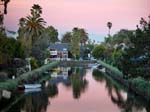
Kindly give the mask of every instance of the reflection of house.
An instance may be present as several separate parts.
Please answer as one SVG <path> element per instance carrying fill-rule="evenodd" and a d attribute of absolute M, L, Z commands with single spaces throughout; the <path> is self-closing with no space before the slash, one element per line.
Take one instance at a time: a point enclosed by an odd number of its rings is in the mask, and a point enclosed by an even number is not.
<path fill-rule="evenodd" d="M 69 44 L 65 43 L 51 43 L 49 48 L 50 50 L 50 58 L 54 60 L 67 60 L 68 58 L 69 48 Z"/>
<path fill-rule="evenodd" d="M 63 79 L 67 79 L 68 77 L 68 72 L 72 69 L 69 67 L 58 67 L 57 69 L 61 72 L 53 72 L 51 75 L 51 77 L 56 77 L 54 78 L 62 77 Z"/>
<path fill-rule="evenodd" d="M 70 85 L 71 81 L 70 83 L 69 74 L 70 76 L 69 72 L 70 73 L 69 71 L 72 69 L 69 67 L 64 67 L 66 68 L 63 67 L 59 67 L 61 68 L 56 68 L 60 70 L 60 72 L 59 73 L 55 72 L 51 73 L 52 80 L 51 78 L 50 83 L 57 85 L 57 84 L 62 83 L 66 85 Z"/>

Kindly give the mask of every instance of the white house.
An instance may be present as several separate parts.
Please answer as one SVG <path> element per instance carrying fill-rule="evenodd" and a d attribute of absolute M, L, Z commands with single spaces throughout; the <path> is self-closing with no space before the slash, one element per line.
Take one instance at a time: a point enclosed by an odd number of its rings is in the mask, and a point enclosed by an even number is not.
<path fill-rule="evenodd" d="M 50 59 L 53 60 L 68 60 L 69 54 L 68 56 L 70 46 L 68 45 L 70 44 L 64 43 L 51 43 L 49 47 L 50 53 Z"/>

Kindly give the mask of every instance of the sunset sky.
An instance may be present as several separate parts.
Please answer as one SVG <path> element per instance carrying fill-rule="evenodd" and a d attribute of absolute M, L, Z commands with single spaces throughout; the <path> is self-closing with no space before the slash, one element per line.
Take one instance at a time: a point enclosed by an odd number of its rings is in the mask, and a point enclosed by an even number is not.
<path fill-rule="evenodd" d="M 141 17 L 147 18 L 150 13 L 150 0 L 10 0 L 10 2 L 8 5 L 8 13 L 5 17 L 5 25 L 8 30 L 10 30 L 17 31 L 19 18 L 27 16 L 30 12 L 30 9 L 33 4 L 39 4 L 43 8 L 43 12 L 42 16 L 45 20 L 47 22 L 47 26 L 49 25 L 53 25 L 59 32 L 59 37 L 67 31 L 71 31 L 73 27 L 78 27 L 85 28 L 87 32 L 88 32 L 91 39 L 95 39 L 97 41 L 103 41 L 104 37 L 108 34 L 107 22 L 110 21 L 114 24 L 113 25 L 111 32 L 113 34 L 121 29 L 135 29 L 137 24 L 138 24 Z"/>

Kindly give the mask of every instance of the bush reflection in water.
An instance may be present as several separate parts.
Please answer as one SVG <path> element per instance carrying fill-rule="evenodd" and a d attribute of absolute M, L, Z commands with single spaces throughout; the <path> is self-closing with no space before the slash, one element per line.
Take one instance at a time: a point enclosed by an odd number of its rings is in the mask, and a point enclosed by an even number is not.
<path fill-rule="evenodd" d="M 105 82 L 106 85 L 105 86 L 108 92 L 108 94 L 110 97 L 112 102 L 118 106 L 123 112 L 143 112 L 145 110 L 148 112 L 150 112 L 150 102 L 146 101 L 142 98 L 126 88 L 122 86 L 111 78 L 106 74 L 101 72 L 98 70 L 94 70 L 93 72 L 93 76 L 95 80 L 101 83 Z M 123 92 L 121 91 L 126 91 L 127 95 L 127 98 L 124 98 Z"/>
<path fill-rule="evenodd" d="M 29 112 L 46 112 L 48 107 L 50 106 L 50 102 L 53 98 L 57 98 L 59 91 L 58 87 L 60 83 L 68 90 L 66 91 L 72 91 L 72 97 L 75 99 L 79 99 L 86 91 L 88 89 L 89 83 L 86 78 L 86 70 L 82 68 L 72 68 L 68 70 L 67 74 L 63 74 L 63 72 L 58 73 L 58 77 L 52 78 L 48 81 L 45 82 L 46 87 L 40 91 L 35 93 L 23 94 L 17 94 L 19 93 L 14 94 L 10 100 L 6 100 L 2 99 L 0 101 L 0 111 L 5 110 L 4 112 L 18 112 L 22 111 Z M 99 70 L 94 70 L 92 75 L 96 82 L 100 82 L 101 87 L 101 83 L 105 84 L 106 92 L 110 98 L 113 104 L 117 105 L 119 109 L 123 112 L 137 112 L 137 111 L 141 112 L 145 110 L 145 111 L 150 112 L 150 103 L 146 101 L 139 96 L 130 91 L 126 88 L 122 86 L 107 75 L 98 71 Z M 5 108 L 10 107 L 9 110 Z"/>
<path fill-rule="evenodd" d="M 79 99 L 81 95 L 82 92 L 83 94 L 86 90 L 88 86 L 88 82 L 85 78 L 86 70 L 82 68 L 72 68 L 64 75 L 67 75 L 67 78 L 61 77 L 52 78 L 52 79 L 48 81 L 47 80 L 48 84 L 45 88 L 38 92 L 33 93 L 19 94 L 15 92 L 10 100 L 4 100 L 6 99 L 0 100 L 0 104 L 4 104 L 5 105 L 0 107 L 0 111 L 3 110 L 10 112 L 10 111 L 15 112 L 13 111 L 18 112 L 22 111 L 29 112 L 46 112 L 47 110 L 47 106 L 50 105 L 49 98 L 56 98 L 59 93 L 58 88 L 58 84 L 61 83 L 67 88 L 72 89 L 73 93 L 73 98 L 75 99 Z M 60 75 L 64 76 L 63 72 L 61 72 L 57 75 L 62 76 Z M 8 110 L 7 108 L 9 107 L 10 109 Z"/>

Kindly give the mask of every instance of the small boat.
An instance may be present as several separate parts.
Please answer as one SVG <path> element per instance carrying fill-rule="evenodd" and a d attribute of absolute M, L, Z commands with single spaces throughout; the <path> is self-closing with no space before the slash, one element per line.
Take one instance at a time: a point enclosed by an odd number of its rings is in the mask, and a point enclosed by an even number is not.
<path fill-rule="evenodd" d="M 58 74 L 54 72 L 54 73 L 51 74 L 52 79 L 53 78 L 57 78 Z"/>
<path fill-rule="evenodd" d="M 59 73 L 60 71 L 60 69 L 55 69 L 57 68 L 53 69 L 50 71 L 55 72 Z"/>
<path fill-rule="evenodd" d="M 102 71 L 100 72 L 106 72 L 106 70 L 107 69 L 103 68 L 98 70 Z"/>
<path fill-rule="evenodd" d="M 97 69 L 102 72 L 106 72 L 106 68 L 104 67 L 100 64 L 95 64 L 93 67 L 93 69 Z"/>
<path fill-rule="evenodd" d="M 100 64 L 96 63 L 97 64 L 93 64 L 92 67 L 91 65 L 92 69 L 96 69 L 100 66 L 102 66 Z"/>
<path fill-rule="evenodd" d="M 36 93 L 41 92 L 42 89 L 40 88 L 35 88 L 31 89 L 25 89 L 24 92 L 26 94 Z"/>
<path fill-rule="evenodd" d="M 40 84 L 26 84 L 22 85 L 18 85 L 18 89 L 20 90 L 29 89 L 41 88 L 43 86 Z"/>

